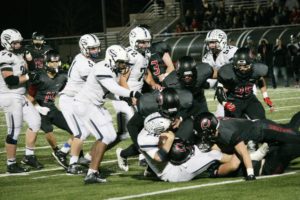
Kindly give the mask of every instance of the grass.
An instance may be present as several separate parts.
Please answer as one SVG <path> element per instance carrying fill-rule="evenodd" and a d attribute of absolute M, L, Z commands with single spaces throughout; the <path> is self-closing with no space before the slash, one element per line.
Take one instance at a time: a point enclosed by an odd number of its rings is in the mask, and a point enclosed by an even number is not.
<path fill-rule="evenodd" d="M 245 182 L 238 178 L 221 178 L 217 179 L 201 178 L 189 182 L 181 183 L 167 183 L 148 178 L 143 177 L 143 168 L 138 165 L 138 158 L 133 158 L 129 160 L 130 171 L 126 173 L 118 169 L 116 161 L 115 151 L 116 147 L 106 152 L 101 168 L 108 181 L 106 184 L 84 185 L 83 180 L 84 176 L 67 176 L 65 172 L 57 164 L 51 154 L 51 149 L 47 143 L 42 132 L 38 134 L 36 154 L 41 162 L 45 165 L 45 169 L 38 171 L 32 170 L 29 175 L 19 176 L 6 176 L 6 156 L 4 146 L 6 134 L 5 118 L 2 112 L 0 114 L 0 129 L 1 133 L 0 138 L 2 142 L 0 145 L 0 199 L 3 200 L 7 199 L 11 200 L 16 199 L 53 199 L 57 200 L 62 199 L 107 199 L 111 198 L 120 199 L 126 196 L 157 192 L 152 195 L 140 196 L 135 198 L 142 199 L 170 199 L 174 200 L 185 199 L 212 199 L 216 200 L 221 199 L 252 199 L 300 199 L 300 173 L 291 174 L 285 176 L 262 179 L 252 182 Z M 277 111 L 270 114 L 266 106 L 267 118 L 283 123 L 288 122 L 292 115 L 300 110 L 300 90 L 292 88 L 278 88 L 277 90 L 269 89 L 269 95 L 276 106 Z M 24 154 L 24 140 L 25 126 L 19 139 L 17 157 L 19 162 Z M 206 93 L 210 110 L 215 112 L 216 106 L 216 101 L 213 101 L 213 91 L 209 89 Z M 68 134 L 59 129 L 55 129 L 55 134 L 60 145 L 67 140 Z M 300 167 L 299 163 L 300 159 L 296 159 L 291 165 L 288 171 L 298 171 Z M 90 136 L 84 146 L 84 150 L 87 151 L 95 139 Z M 117 147 L 125 147 L 131 143 L 129 139 L 118 144 Z M 208 186 L 204 186 L 210 183 L 218 183 L 221 185 Z M 226 181 L 231 181 L 232 179 L 236 183 L 220 184 Z M 107 108 L 113 113 L 109 102 Z M 259 99 L 263 98 L 258 93 Z M 130 199 L 134 197 L 127 197 Z"/>

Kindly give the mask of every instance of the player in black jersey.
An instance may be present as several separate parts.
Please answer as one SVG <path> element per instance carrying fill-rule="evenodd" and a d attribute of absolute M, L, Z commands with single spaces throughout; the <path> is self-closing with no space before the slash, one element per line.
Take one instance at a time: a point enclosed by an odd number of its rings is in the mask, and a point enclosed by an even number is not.
<path fill-rule="evenodd" d="M 67 163 L 66 156 L 69 149 L 67 145 L 60 150 L 58 149 L 56 139 L 53 133 L 53 125 L 66 131 L 71 134 L 72 133 L 62 114 L 55 105 L 55 99 L 59 91 L 63 89 L 67 81 L 67 77 L 63 74 L 59 74 L 58 68 L 61 64 L 59 53 L 55 50 L 49 50 L 45 55 L 45 63 L 44 70 L 39 70 L 36 74 L 35 80 L 33 80 L 31 85 L 29 89 L 29 94 L 35 99 L 31 99 L 35 104 L 36 109 L 38 110 L 41 116 L 41 128 L 46 134 L 46 138 L 48 142 L 51 146 L 54 152 L 52 154 L 62 167 L 67 168 Z"/>
<path fill-rule="evenodd" d="M 265 81 L 263 77 L 267 74 L 268 68 L 266 65 L 260 63 L 256 63 L 251 59 L 248 48 L 240 48 L 235 52 L 233 59 L 233 64 L 229 64 L 222 67 L 218 72 L 218 80 L 221 85 L 218 86 L 216 92 L 216 96 L 219 102 L 224 105 L 225 111 L 225 116 L 238 118 L 242 117 L 246 114 L 250 119 L 266 119 L 265 111 L 261 103 L 257 98 L 253 91 L 253 87 L 256 83 L 259 86 L 263 95 L 265 103 L 270 107 L 270 111 L 274 111 L 274 107 L 272 102 L 268 96 Z"/>
<path fill-rule="evenodd" d="M 30 53 L 32 57 L 34 64 L 35 65 L 29 65 L 30 69 L 28 70 L 33 71 L 37 69 L 42 69 L 44 65 L 44 57 L 45 53 L 51 49 L 52 49 L 49 45 L 45 45 L 45 39 L 44 35 L 37 32 L 34 32 L 32 35 L 32 44 L 28 45 L 25 46 L 26 51 Z"/>
<path fill-rule="evenodd" d="M 194 121 L 194 127 L 196 131 L 196 135 L 201 138 L 203 137 L 210 142 L 217 144 L 220 149 L 224 152 L 231 153 L 237 153 L 244 164 L 247 170 L 247 179 L 251 180 L 255 179 L 253 167 L 250 156 L 247 150 L 246 143 L 250 140 L 259 143 L 265 142 L 269 144 L 279 143 L 280 144 L 294 144 L 300 145 L 300 133 L 298 129 L 300 119 L 299 118 L 299 113 L 294 116 L 289 124 L 283 126 L 276 123 L 270 120 L 264 119 L 253 121 L 247 119 L 229 118 L 216 118 L 213 114 L 208 112 L 209 113 L 203 113 L 196 117 Z"/>

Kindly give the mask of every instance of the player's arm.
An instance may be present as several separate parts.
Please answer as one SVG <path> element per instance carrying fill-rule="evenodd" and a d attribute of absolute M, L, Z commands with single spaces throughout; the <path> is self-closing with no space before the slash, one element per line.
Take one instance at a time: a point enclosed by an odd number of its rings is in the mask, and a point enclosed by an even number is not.
<path fill-rule="evenodd" d="M 218 82 L 215 94 L 215 96 L 219 102 L 219 103 L 223 105 L 225 109 L 231 112 L 234 112 L 236 108 L 234 104 L 231 102 L 229 102 L 227 97 L 226 92 L 229 90 L 225 88 L 222 83 Z"/>
<path fill-rule="evenodd" d="M 266 82 L 264 78 L 262 76 L 258 81 L 258 86 L 260 87 L 261 93 L 262 93 L 264 102 L 269 106 L 271 112 L 275 111 L 274 110 L 274 106 L 273 103 L 268 95 L 267 90 Z"/>
<path fill-rule="evenodd" d="M 218 75 L 218 70 L 217 69 L 213 67 L 213 72 L 212 79 L 217 79 Z"/>
<path fill-rule="evenodd" d="M 160 74 L 158 77 L 160 82 L 162 82 L 165 78 L 166 77 L 173 71 L 175 70 L 175 68 L 172 60 L 169 53 L 167 52 L 165 52 L 162 58 L 162 60 L 163 60 L 166 67 L 167 68 L 165 73 L 164 74 Z"/>
<path fill-rule="evenodd" d="M 28 81 L 29 80 L 29 76 L 27 74 L 18 76 L 14 76 L 13 73 L 12 68 L 10 67 L 4 67 L 2 68 L 1 69 L 1 73 L 6 84 L 11 87 L 12 86 L 16 86 L 24 83 Z"/>
<path fill-rule="evenodd" d="M 145 75 L 144 79 L 147 84 L 151 86 L 152 89 L 155 89 L 160 90 L 161 89 L 161 85 L 157 84 L 154 80 L 150 70 L 148 69 L 147 68 L 147 73 Z"/>
<path fill-rule="evenodd" d="M 247 175 L 246 180 L 255 180 L 254 170 L 253 167 L 249 152 L 248 151 L 246 146 L 244 142 L 245 141 L 240 141 L 239 143 L 234 146 L 236 147 L 234 147 L 236 151 L 241 157 L 247 171 Z"/>
<path fill-rule="evenodd" d="M 160 162 L 167 161 L 168 159 L 168 154 L 172 146 L 175 136 L 175 135 L 172 131 L 168 131 L 161 134 L 159 138 L 159 144 L 161 144 L 159 150 L 155 153 L 154 158 L 156 161 Z"/>
<path fill-rule="evenodd" d="M 127 82 L 129 78 L 131 71 L 132 70 L 127 70 L 129 71 L 125 74 L 121 74 L 119 80 L 119 85 L 125 88 L 129 89 L 128 83 Z"/>

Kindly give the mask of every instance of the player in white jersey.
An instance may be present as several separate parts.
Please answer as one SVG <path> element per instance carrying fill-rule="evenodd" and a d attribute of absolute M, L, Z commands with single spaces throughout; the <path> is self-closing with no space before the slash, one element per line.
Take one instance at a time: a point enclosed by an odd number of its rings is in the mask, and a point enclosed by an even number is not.
<path fill-rule="evenodd" d="M 98 63 L 93 67 L 83 87 L 74 98 L 73 107 L 74 113 L 83 123 L 85 127 L 96 139 L 96 141 L 92 149 L 92 160 L 87 175 L 84 180 L 85 183 L 100 183 L 105 182 L 107 180 L 101 177 L 98 171 L 99 166 L 105 152 L 107 145 L 113 142 L 116 138 L 116 133 L 114 129 L 111 116 L 107 110 L 103 106 L 108 93 L 111 93 L 119 96 L 132 98 L 133 103 L 134 105 L 136 100 L 141 94 L 138 92 L 129 90 L 118 85 L 116 78 L 116 74 L 120 73 L 123 74 L 128 70 L 128 56 L 126 50 L 122 47 L 118 45 L 111 45 L 106 51 L 105 60 Z M 83 141 L 90 135 L 88 134 L 82 134 L 80 138 Z"/>
<path fill-rule="evenodd" d="M 79 41 L 80 53 L 75 57 L 68 72 L 68 80 L 66 86 L 60 94 L 59 105 L 62 112 L 69 126 L 73 133 L 74 137 L 72 143 L 70 165 L 67 172 L 75 174 L 82 168 L 80 165 L 77 165 L 79 159 L 79 155 L 82 148 L 82 141 L 78 138 L 80 138 L 82 134 L 86 134 L 87 131 L 84 127 L 81 121 L 77 119 L 73 112 L 72 104 L 74 96 L 81 90 L 92 68 L 95 64 L 94 59 L 97 58 L 100 52 L 100 46 L 101 44 L 98 38 L 93 34 L 86 34 L 81 37 Z M 70 146 L 66 143 L 64 148 L 70 148 Z"/>
<path fill-rule="evenodd" d="M 37 74 L 33 73 L 27 73 L 27 65 L 22 55 L 15 54 L 14 51 L 21 49 L 21 43 L 23 39 L 19 31 L 12 29 L 6 29 L 1 34 L 1 44 L 5 49 L 0 52 L 0 67 L 1 71 L 0 82 L 0 107 L 4 110 L 7 124 L 7 134 L 5 146 L 6 146 L 7 158 L 7 171 L 10 173 L 19 173 L 28 171 L 28 169 L 19 166 L 16 161 L 16 152 L 18 137 L 21 131 L 23 120 L 27 122 L 29 128 L 27 129 L 26 136 L 26 148 L 25 155 L 21 163 L 27 164 L 35 168 L 40 169 L 44 166 L 38 162 L 34 152 L 35 143 L 37 135 L 37 131 L 40 129 L 41 121 L 40 115 L 31 103 L 25 96 L 26 90 L 25 85 L 28 80 L 33 80 Z"/>
<path fill-rule="evenodd" d="M 121 86 L 131 90 L 137 91 L 141 92 L 144 82 L 144 79 L 153 89 L 160 89 L 160 85 L 155 83 L 151 73 L 147 67 L 148 67 L 151 54 L 149 48 L 151 45 L 151 41 L 152 37 L 148 29 L 140 26 L 133 28 L 129 34 L 129 40 L 130 46 L 126 48 L 131 66 L 130 70 L 125 74 L 120 76 L 119 82 Z M 121 136 L 128 136 L 128 132 L 126 128 L 127 123 L 133 115 L 134 111 L 133 107 L 128 105 L 125 101 L 112 101 L 112 104 L 115 109 L 118 116 L 118 128 L 120 132 Z M 125 124 L 121 123 L 123 122 L 122 117 L 119 116 L 123 113 L 125 114 Z"/>
<path fill-rule="evenodd" d="M 234 46 L 230 45 L 227 45 L 227 36 L 225 32 L 219 29 L 215 29 L 207 33 L 205 41 L 208 52 L 202 57 L 202 62 L 207 63 L 213 67 L 214 69 L 213 79 L 209 79 L 207 80 L 210 85 L 210 88 L 212 88 L 216 85 L 217 81 L 217 72 L 222 66 L 231 62 L 232 62 L 232 58 L 234 54 L 238 48 Z M 220 104 L 219 103 L 217 108 L 216 115 L 218 116 L 224 116 L 224 109 L 222 105 Z"/>
<path fill-rule="evenodd" d="M 138 134 L 138 143 L 142 152 L 145 155 L 147 163 L 160 180 L 172 182 L 182 182 L 191 180 L 208 169 L 213 164 L 218 161 L 222 161 L 228 158 L 221 153 L 215 150 L 204 153 L 200 151 L 196 145 L 188 144 L 179 138 L 175 138 L 174 132 L 168 130 L 171 124 L 171 120 L 165 118 L 159 113 L 154 113 L 145 118 L 144 129 Z"/>

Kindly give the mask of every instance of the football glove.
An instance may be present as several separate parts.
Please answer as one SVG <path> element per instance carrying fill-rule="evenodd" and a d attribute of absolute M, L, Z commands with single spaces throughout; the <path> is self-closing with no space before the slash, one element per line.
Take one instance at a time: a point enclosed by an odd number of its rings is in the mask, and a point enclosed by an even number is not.
<path fill-rule="evenodd" d="M 37 104 L 34 105 L 36 106 L 34 106 L 41 115 L 47 115 L 50 110 L 48 107 L 43 107 Z"/>
<path fill-rule="evenodd" d="M 273 107 L 273 102 L 269 99 L 271 98 L 268 97 L 264 98 L 264 102 L 270 107 Z"/>
<path fill-rule="evenodd" d="M 225 109 L 231 112 L 234 112 L 236 110 L 236 106 L 232 103 L 230 102 L 226 102 L 224 106 Z"/>

